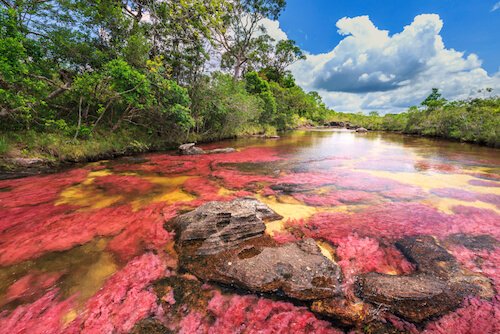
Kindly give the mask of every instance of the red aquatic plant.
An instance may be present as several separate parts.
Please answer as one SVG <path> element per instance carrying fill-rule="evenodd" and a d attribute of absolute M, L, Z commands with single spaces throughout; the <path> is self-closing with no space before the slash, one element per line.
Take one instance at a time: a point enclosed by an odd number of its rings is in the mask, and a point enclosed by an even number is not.
<path fill-rule="evenodd" d="M 383 196 L 388 198 L 392 200 L 413 200 L 423 198 L 428 195 L 421 189 L 417 187 L 407 186 L 400 186 L 402 187 L 397 187 L 390 190 L 382 191 L 380 194 Z"/>
<path fill-rule="evenodd" d="M 204 317 L 199 313 L 190 313 L 181 323 L 181 327 L 178 333 L 211 333 L 215 334 L 248 333 L 260 333 L 264 334 L 279 333 L 325 333 L 339 334 L 343 332 L 331 327 L 329 323 L 325 321 L 319 320 L 311 313 L 304 308 L 295 306 L 289 303 L 270 300 L 253 296 L 241 296 L 235 295 L 229 296 L 225 296 L 216 291 L 208 306 L 208 315 Z"/>
<path fill-rule="evenodd" d="M 167 275 L 165 266 L 159 257 L 151 253 L 147 253 L 132 260 L 121 270 L 108 279 L 103 288 L 86 303 L 84 312 L 72 322 L 64 332 L 69 333 L 128 333 L 137 322 L 156 312 L 158 307 L 156 295 L 147 288 L 153 281 Z"/>
<path fill-rule="evenodd" d="M 103 190 L 108 194 L 112 195 L 133 194 L 145 194 L 151 190 L 154 185 L 149 181 L 137 176 L 125 175 L 105 175 L 107 176 L 97 177 L 94 181 L 94 185 L 99 188 Z"/>
<path fill-rule="evenodd" d="M 486 276 L 491 279 L 495 287 L 496 291 L 500 291 L 500 273 L 498 269 L 500 266 L 500 249 L 498 246 L 493 250 L 472 250 L 465 247 L 456 245 L 448 248 L 452 255 L 466 268 L 472 271 Z"/>
<path fill-rule="evenodd" d="M 141 240 L 166 240 L 170 238 L 160 229 L 161 225 L 158 220 L 160 213 L 160 209 L 147 209 L 135 211 L 128 205 L 125 205 L 83 212 L 72 211 L 69 206 L 59 214 L 22 222 L 4 232 L 0 236 L 0 265 L 10 265 L 24 260 L 36 258 L 46 253 L 54 251 L 63 251 L 88 242 L 98 236 L 114 236 L 120 234 L 119 240 L 126 243 L 118 246 L 118 241 L 112 243 L 112 249 L 116 250 L 129 248 L 133 244 L 132 251 L 117 252 L 126 258 L 137 253 L 135 252 Z"/>
<path fill-rule="evenodd" d="M 4 311 L 0 313 L 0 334 L 55 334 L 62 333 L 62 329 L 63 325 L 62 320 L 63 316 L 69 312 L 72 306 L 73 302 L 71 298 L 63 301 L 57 301 L 58 290 L 55 289 L 48 292 L 42 297 L 33 303 L 19 306 L 14 311 Z"/>
<path fill-rule="evenodd" d="M 41 176 L 35 176 L 18 179 L 0 181 L 0 189 L 5 189 L 0 192 L 0 208 L 10 208 L 26 206 L 33 206 L 38 204 L 51 202 L 57 199 L 60 193 L 65 187 L 82 182 L 90 171 L 83 169 L 75 169 L 64 173 L 52 174 Z M 0 217 L 0 227 L 2 224 L 5 217 Z"/>
<path fill-rule="evenodd" d="M 121 261 L 126 262 L 132 258 L 147 251 L 153 250 L 161 253 L 165 244 L 170 241 L 173 241 L 173 232 L 167 232 L 163 227 L 166 210 L 163 204 L 157 204 L 146 207 L 135 213 L 136 219 L 130 220 L 122 232 L 112 239 L 108 245 L 108 249 L 116 255 Z M 171 208 L 169 209 L 172 218 L 175 214 L 175 209 Z"/>
<path fill-rule="evenodd" d="M 349 190 L 333 190 L 325 194 L 303 193 L 293 194 L 294 198 L 305 203 L 309 205 L 316 206 L 334 206 L 346 204 L 355 204 L 364 203 L 378 199 L 374 194 L 361 191 Z"/>
<path fill-rule="evenodd" d="M 464 201 L 476 201 L 476 200 L 480 201 L 494 204 L 500 207 L 500 195 L 479 193 L 464 190 L 455 188 L 440 188 L 438 189 L 432 189 L 431 193 L 438 196 L 452 198 Z"/>
<path fill-rule="evenodd" d="M 487 301 L 476 298 L 467 299 L 462 307 L 456 311 L 450 314 L 444 316 L 440 319 L 429 324 L 423 332 L 425 334 L 446 334 L 450 333 L 459 334 L 491 334 L 500 333 L 500 301 L 498 296 L 491 301 Z"/>
<path fill-rule="evenodd" d="M 35 298 L 41 297 L 46 291 L 56 283 L 63 274 L 64 273 L 45 273 L 34 271 L 22 277 L 12 284 L 7 290 L 5 294 L 5 304 L 15 300 L 22 301 L 32 300 Z M 0 308 L 2 305 L 0 302 Z"/>
<path fill-rule="evenodd" d="M 374 272 L 398 274 L 407 274 L 413 271 L 413 266 L 403 256 L 399 251 L 392 246 L 381 246 L 378 241 L 372 238 L 360 238 L 356 233 L 343 238 L 335 239 L 337 263 L 341 266 L 344 277 L 344 290 L 348 296 L 353 297 L 352 288 L 355 276 L 363 273 Z"/>
<path fill-rule="evenodd" d="M 334 213 L 318 213 L 306 221 L 289 222 L 290 227 L 301 230 L 305 235 L 316 238 L 321 238 L 332 241 L 340 237 L 346 237 L 352 233 L 357 233 L 360 237 L 389 238 L 393 240 L 404 236 L 411 235 L 425 234 L 437 236 L 445 236 L 455 233 L 463 233 L 476 235 L 481 234 L 489 234 L 500 240 L 500 215 L 491 210 L 464 206 L 455 206 L 452 210 L 456 213 L 451 215 L 442 213 L 431 207 L 421 203 L 403 202 L 396 202 L 371 206 L 355 213 L 332 212 Z"/>

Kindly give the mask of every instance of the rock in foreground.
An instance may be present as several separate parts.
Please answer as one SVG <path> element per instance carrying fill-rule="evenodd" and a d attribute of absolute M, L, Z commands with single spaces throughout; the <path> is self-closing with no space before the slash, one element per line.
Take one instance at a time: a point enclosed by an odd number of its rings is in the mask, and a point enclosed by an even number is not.
<path fill-rule="evenodd" d="M 394 276 L 375 273 L 369 273 L 358 278 L 357 284 L 358 291 L 366 301 L 386 307 L 392 312 L 414 322 L 420 322 L 432 316 L 443 314 L 454 309 L 459 306 L 463 298 L 460 294 L 455 293 L 450 286 L 446 282 L 427 276 L 422 275 L 408 276 Z"/>
<path fill-rule="evenodd" d="M 295 243 L 279 246 L 269 237 L 264 235 L 265 227 L 264 221 L 281 219 L 281 217 L 264 204 L 254 199 L 245 198 L 227 202 L 210 202 L 189 213 L 180 216 L 171 221 L 177 232 L 177 247 L 179 252 L 181 265 L 187 270 L 202 279 L 227 284 L 231 284 L 255 292 L 274 292 L 281 291 L 289 297 L 304 300 L 310 300 L 333 297 L 339 295 L 340 277 L 340 268 L 322 255 L 314 240 L 310 239 Z"/>
<path fill-rule="evenodd" d="M 340 277 L 340 268 L 322 255 L 320 250 L 313 239 L 306 239 L 300 242 L 293 243 L 277 247 L 264 247 L 260 248 L 252 247 L 243 249 L 229 260 L 224 262 L 218 270 L 222 280 L 255 292 L 274 292 L 279 290 L 289 297 L 301 300 L 312 300 L 339 295 Z"/>
<path fill-rule="evenodd" d="M 392 312 L 414 322 L 420 322 L 428 318 L 446 313 L 457 308 L 467 295 L 479 295 L 486 298 L 494 296 L 494 291 L 489 280 L 480 275 L 472 273 L 460 267 L 455 258 L 439 245 L 432 236 L 412 236 L 398 241 L 396 245 L 408 259 L 416 265 L 417 269 L 414 274 L 406 276 L 396 276 L 374 273 L 360 275 L 357 279 L 357 295 L 365 301 L 387 308 Z"/>

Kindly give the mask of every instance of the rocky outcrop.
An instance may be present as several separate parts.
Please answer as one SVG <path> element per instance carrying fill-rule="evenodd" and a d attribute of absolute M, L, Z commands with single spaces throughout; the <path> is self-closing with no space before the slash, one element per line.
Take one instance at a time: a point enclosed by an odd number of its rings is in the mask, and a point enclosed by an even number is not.
<path fill-rule="evenodd" d="M 280 291 L 289 297 L 301 300 L 312 300 L 337 296 L 340 292 L 340 270 L 338 266 L 323 256 L 315 241 L 311 239 L 279 246 L 269 237 L 264 235 L 265 227 L 264 221 L 276 220 L 282 218 L 264 204 L 254 199 L 245 198 L 227 202 L 210 202 L 191 212 L 182 215 L 169 222 L 176 230 L 178 251 L 181 265 L 187 270 L 201 279 L 232 285 L 255 292 L 275 292 Z"/>
<path fill-rule="evenodd" d="M 493 237 L 489 235 L 479 235 L 475 236 L 463 234 L 454 234 L 449 236 L 445 241 L 452 244 L 463 246 L 469 249 L 476 251 L 488 250 L 490 251 L 495 249 L 495 248 L 500 246 L 500 243 Z"/>
<path fill-rule="evenodd" d="M 188 144 L 183 144 L 179 146 L 178 150 L 179 154 L 184 155 L 195 155 L 210 154 L 227 153 L 231 153 L 237 151 L 233 148 L 225 148 L 209 150 L 204 150 L 201 148 L 194 146 L 197 144 L 193 143 L 186 143 Z"/>
<path fill-rule="evenodd" d="M 432 236 L 414 236 L 401 239 L 395 244 L 402 252 L 406 258 L 415 264 L 417 269 L 414 274 L 406 276 L 396 276 L 374 273 L 362 275 L 357 278 L 356 287 L 357 295 L 364 300 L 386 308 L 392 312 L 414 322 L 420 322 L 428 318 L 446 313 L 458 307 L 466 295 L 477 295 L 487 298 L 494 296 L 494 291 L 489 280 L 480 275 L 473 273 L 461 268 L 454 257 L 438 244 Z"/>
<path fill-rule="evenodd" d="M 245 198 L 227 202 L 210 202 L 199 207 L 195 210 L 177 217 L 171 221 L 177 233 L 179 247 L 182 247 L 185 242 L 201 242 L 200 246 L 196 249 L 196 255 L 203 255 L 216 254 L 222 251 L 234 248 L 243 242 L 250 239 L 262 236 L 266 227 L 263 221 L 281 219 L 282 217 L 277 214 L 266 205 L 252 198 Z"/>
<path fill-rule="evenodd" d="M 459 306 L 464 296 L 454 292 L 447 282 L 435 279 L 434 277 L 424 275 L 406 276 L 394 276 L 375 273 L 371 273 L 360 276 L 357 282 L 357 288 L 359 293 L 365 301 L 388 308 L 392 312 L 409 320 L 415 322 L 420 322 L 430 317 L 448 312 Z"/>
<path fill-rule="evenodd" d="M 355 302 L 341 298 L 328 298 L 330 299 L 325 299 L 314 301 L 311 306 L 311 310 L 316 313 L 334 318 L 345 325 L 354 325 L 359 324 L 366 320 L 373 312 L 371 304 L 360 302 Z"/>
<path fill-rule="evenodd" d="M 272 292 L 281 291 L 289 297 L 301 300 L 312 300 L 340 295 L 340 272 L 339 267 L 322 255 L 320 250 L 313 239 L 306 239 L 300 242 L 284 245 L 279 247 L 245 248 L 240 251 L 233 257 L 224 263 L 218 270 L 221 276 L 222 280 L 246 289 L 257 292 Z"/>

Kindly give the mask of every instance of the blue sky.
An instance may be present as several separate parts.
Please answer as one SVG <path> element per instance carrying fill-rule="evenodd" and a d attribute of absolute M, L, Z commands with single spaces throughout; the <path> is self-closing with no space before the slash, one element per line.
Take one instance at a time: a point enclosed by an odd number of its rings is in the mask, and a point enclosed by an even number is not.
<path fill-rule="evenodd" d="M 339 111 L 351 112 L 376 110 L 382 113 L 396 113 L 406 110 L 409 106 L 419 104 L 434 87 L 439 88 L 446 98 L 456 100 L 476 96 L 479 89 L 492 88 L 496 94 L 500 95 L 500 1 L 496 0 L 306 0 L 288 0 L 287 8 L 277 22 L 270 21 L 266 25 L 273 37 L 294 39 L 307 55 L 307 60 L 294 64 L 291 69 L 299 84 L 305 89 L 318 91 L 328 105 Z"/>
<path fill-rule="evenodd" d="M 462 51 L 476 53 L 483 62 L 483 67 L 490 73 L 498 71 L 500 66 L 500 9 L 491 11 L 498 0 L 304 0 L 288 0 L 286 9 L 279 20 L 282 28 L 287 34 L 289 38 L 295 40 L 301 48 L 312 53 L 321 53 L 330 51 L 343 38 L 337 33 L 336 22 L 343 17 L 353 17 L 363 15 L 369 15 L 372 21 L 381 29 L 389 30 L 391 34 L 400 32 L 404 26 L 410 23 L 416 15 L 430 13 L 439 14 L 444 23 L 441 34 L 447 47 Z"/>

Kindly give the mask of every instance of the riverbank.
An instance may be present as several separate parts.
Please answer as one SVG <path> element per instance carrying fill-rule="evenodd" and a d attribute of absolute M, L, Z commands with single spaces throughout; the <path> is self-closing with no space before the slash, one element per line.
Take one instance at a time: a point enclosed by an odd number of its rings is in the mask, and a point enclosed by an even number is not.
<path fill-rule="evenodd" d="M 235 138 L 234 136 L 226 137 L 201 136 L 189 135 L 182 138 L 174 136 L 168 138 L 155 136 L 146 132 L 133 129 L 125 129 L 114 133 L 108 132 L 101 134 L 96 134 L 86 139 L 76 139 L 60 133 L 43 133 L 34 131 L 14 132 L 7 132 L 0 135 L 0 179 L 6 179 L 56 171 L 80 163 L 92 162 L 145 153 L 174 150 L 181 144 L 186 142 L 209 143 L 227 139 Z M 254 127 L 243 133 L 239 137 L 247 137 L 274 138 L 278 137 L 275 129 Z"/>

